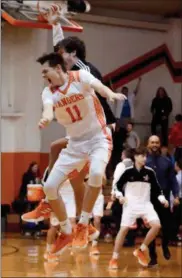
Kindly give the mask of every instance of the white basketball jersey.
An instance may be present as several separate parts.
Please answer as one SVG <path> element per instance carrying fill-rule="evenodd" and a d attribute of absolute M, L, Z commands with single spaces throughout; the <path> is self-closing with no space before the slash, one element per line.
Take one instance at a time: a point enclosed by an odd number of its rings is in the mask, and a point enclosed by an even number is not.
<path fill-rule="evenodd" d="M 65 127 L 67 132 L 67 135 L 74 139 L 80 138 L 85 139 L 90 139 L 90 137 L 102 131 L 105 133 L 106 123 L 104 112 L 102 107 L 94 91 L 90 86 L 94 81 L 98 81 L 93 75 L 83 69 L 78 71 L 70 71 L 68 81 L 62 86 L 56 89 L 52 93 L 50 88 L 46 87 L 43 92 L 42 99 L 44 104 L 49 103 L 53 103 L 55 110 L 55 114 L 57 121 Z"/>

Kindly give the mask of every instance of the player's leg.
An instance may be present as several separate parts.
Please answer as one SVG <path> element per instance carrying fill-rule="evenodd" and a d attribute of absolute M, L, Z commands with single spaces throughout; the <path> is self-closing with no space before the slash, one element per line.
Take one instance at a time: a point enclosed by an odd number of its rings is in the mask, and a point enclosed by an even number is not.
<path fill-rule="evenodd" d="M 84 181 L 86 174 L 87 176 L 87 172 L 84 167 L 79 173 L 77 176 L 70 180 L 70 182 L 72 186 L 74 193 L 75 200 L 76 206 L 76 212 L 77 216 L 80 216 L 82 208 L 85 191 L 85 188 Z"/>
<path fill-rule="evenodd" d="M 98 232 L 97 238 L 93 239 L 92 241 L 92 245 L 90 255 L 99 255 L 98 244 L 98 240 L 101 228 L 101 218 L 103 217 L 104 209 L 104 198 L 103 194 L 99 194 L 99 195 L 96 201 L 92 212 L 93 216 L 93 220 L 94 226 Z"/>
<path fill-rule="evenodd" d="M 85 169 L 84 169 L 80 171 L 79 175 L 74 178 L 70 180 L 70 182 L 74 191 L 75 198 L 77 211 L 77 215 L 80 215 L 83 202 L 85 186 L 84 188 L 84 179 L 86 175 L 86 173 Z M 51 145 L 49 157 L 49 167 L 48 165 L 49 172 L 50 172 L 58 157 L 62 150 L 66 147 L 68 143 L 68 139 L 66 138 L 61 138 L 51 143 Z"/>
<path fill-rule="evenodd" d="M 133 225 L 135 222 L 137 218 L 137 214 L 136 216 L 135 211 L 130 208 L 130 206 L 126 205 L 125 206 L 123 209 L 123 210 L 120 229 L 116 237 L 115 242 L 114 248 L 113 252 L 112 257 L 109 263 L 109 268 L 112 269 L 116 269 L 118 268 L 118 264 L 119 254 L 122 247 L 124 243 L 125 239 L 126 236 L 129 230 L 129 227 Z"/>
<path fill-rule="evenodd" d="M 49 167 L 48 165 L 49 173 L 50 173 L 59 155 L 64 148 L 66 148 L 66 147 L 68 143 L 68 139 L 66 138 L 62 138 L 60 139 L 59 139 L 51 143 L 49 157 Z"/>
<path fill-rule="evenodd" d="M 105 137 L 100 135 L 96 138 L 93 138 L 89 143 L 87 149 L 90 151 L 89 156 L 90 164 L 89 173 L 88 188 L 85 193 L 82 210 L 81 216 L 75 232 L 73 243 L 73 248 L 83 248 L 87 246 L 88 242 L 88 226 L 90 215 L 92 211 L 97 198 L 101 189 L 103 176 L 105 176 L 105 171 L 109 158 L 111 143 L 111 141 Z"/>
<path fill-rule="evenodd" d="M 148 261 L 146 256 L 146 252 L 148 249 L 149 244 L 155 239 L 161 227 L 160 221 L 158 216 L 155 210 L 154 209 L 152 204 L 148 204 L 145 208 L 144 214 L 144 218 L 146 219 L 149 224 L 150 228 L 140 247 L 138 248 L 140 249 L 136 249 L 133 254 L 137 257 L 139 263 L 144 266 L 148 266 Z"/>
<path fill-rule="evenodd" d="M 44 254 L 44 259 L 50 261 L 57 261 L 59 260 L 58 256 L 55 255 L 51 253 L 55 242 L 56 241 L 56 237 L 59 230 L 59 222 L 54 213 L 52 211 L 50 219 L 50 227 L 47 233 L 46 244 L 46 250 Z"/>

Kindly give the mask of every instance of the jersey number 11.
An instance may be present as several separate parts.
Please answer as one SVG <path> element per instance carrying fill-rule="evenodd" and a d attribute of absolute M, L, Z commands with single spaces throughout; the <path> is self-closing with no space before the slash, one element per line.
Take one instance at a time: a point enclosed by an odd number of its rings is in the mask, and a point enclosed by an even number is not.
<path fill-rule="evenodd" d="M 81 114 L 79 109 L 77 105 L 73 105 L 72 107 L 67 107 L 66 110 L 69 115 L 70 116 L 73 123 L 78 121 L 82 120 Z"/>

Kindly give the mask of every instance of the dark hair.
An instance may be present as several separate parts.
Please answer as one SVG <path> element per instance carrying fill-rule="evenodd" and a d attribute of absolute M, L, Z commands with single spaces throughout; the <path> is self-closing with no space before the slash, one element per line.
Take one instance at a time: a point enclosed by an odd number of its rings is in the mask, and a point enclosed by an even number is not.
<path fill-rule="evenodd" d="M 158 99 L 159 95 L 159 91 L 162 90 L 163 90 L 164 94 L 164 97 L 168 97 L 168 95 L 164 87 L 160 87 L 157 89 L 156 96 Z"/>
<path fill-rule="evenodd" d="M 76 51 L 76 55 L 80 60 L 85 61 L 86 57 L 86 50 L 85 43 L 77 37 L 73 36 L 70 36 L 57 43 L 55 47 L 54 46 L 54 51 L 57 52 L 62 48 L 65 49 L 66 52 L 71 53 L 75 51 Z"/>
<path fill-rule="evenodd" d="M 127 86 L 123 86 L 122 89 L 123 90 L 128 90 L 128 87 Z"/>
<path fill-rule="evenodd" d="M 34 174 L 32 171 L 32 167 L 36 165 L 38 165 L 38 163 L 34 161 L 32 162 L 31 162 L 28 168 L 26 173 L 30 174 L 31 175 L 39 175 L 40 173 L 39 174 L 39 170 L 38 168 L 37 174 Z"/>
<path fill-rule="evenodd" d="M 141 146 L 141 147 L 136 148 L 134 152 L 134 156 L 137 155 L 146 155 L 147 153 L 147 149 L 145 147 Z"/>
<path fill-rule="evenodd" d="M 67 72 L 66 66 L 64 60 L 62 56 L 57 53 L 53 52 L 54 53 L 46 54 L 45 54 L 37 59 L 37 62 L 41 64 L 42 65 L 47 62 L 48 62 L 49 66 L 52 67 L 56 67 L 57 65 L 61 65 L 63 72 Z"/>
<path fill-rule="evenodd" d="M 175 116 L 175 120 L 178 122 L 181 122 L 182 120 L 182 114 L 178 114 Z"/>
<path fill-rule="evenodd" d="M 127 126 L 129 124 L 133 126 L 134 126 L 134 122 L 131 120 L 130 119 L 127 123 Z"/>
<path fill-rule="evenodd" d="M 126 158 L 129 158 L 133 160 L 133 153 L 134 153 L 133 149 L 127 148 L 123 150 L 123 152 Z"/>
<path fill-rule="evenodd" d="M 178 167 L 182 170 L 182 158 L 181 158 L 177 160 L 176 163 Z"/>

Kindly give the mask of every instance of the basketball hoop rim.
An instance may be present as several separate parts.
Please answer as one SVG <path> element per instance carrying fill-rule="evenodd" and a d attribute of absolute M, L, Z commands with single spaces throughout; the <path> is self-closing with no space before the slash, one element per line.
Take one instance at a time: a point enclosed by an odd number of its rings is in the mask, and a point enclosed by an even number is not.
<path fill-rule="evenodd" d="M 35 22 L 31 22 L 24 20 L 18 20 L 14 18 L 5 11 L 2 8 L 1 13 L 2 18 L 12 25 L 18 27 L 30 28 L 43 29 L 52 29 L 52 25 L 51 25 L 48 23 L 38 22 L 40 21 Z M 70 20 L 71 24 L 72 22 L 74 26 L 62 26 L 62 28 L 64 31 L 73 32 L 81 32 L 83 31 L 83 27 L 81 26 L 76 22 L 72 20 Z"/>

